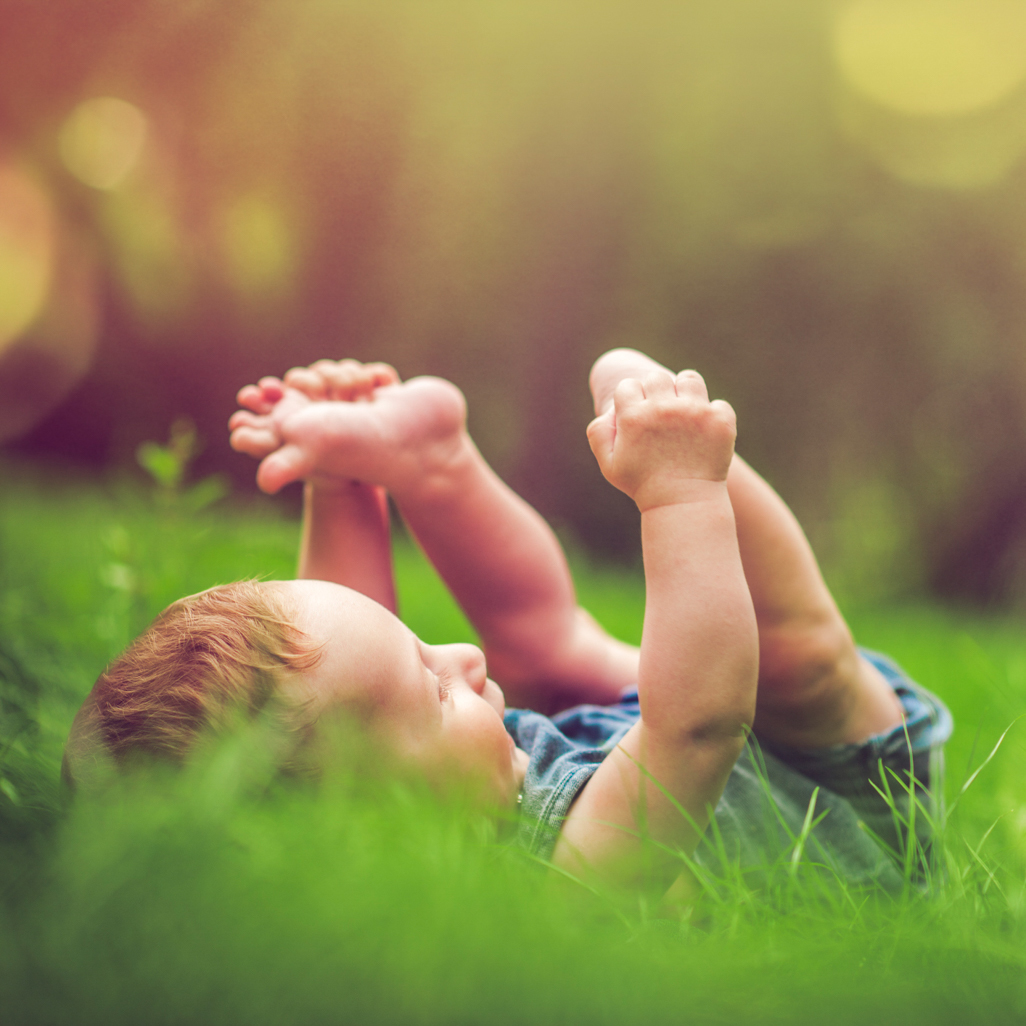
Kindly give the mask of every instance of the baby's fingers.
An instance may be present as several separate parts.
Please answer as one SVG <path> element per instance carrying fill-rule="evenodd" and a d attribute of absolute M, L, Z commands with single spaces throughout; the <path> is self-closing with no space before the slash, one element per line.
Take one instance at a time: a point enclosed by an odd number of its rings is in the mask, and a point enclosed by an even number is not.
<path fill-rule="evenodd" d="M 676 394 L 675 384 L 676 380 L 674 375 L 662 368 L 657 368 L 648 373 L 641 381 L 644 398 L 653 400 L 672 399 Z"/>
<path fill-rule="evenodd" d="M 689 396 L 703 400 L 708 402 L 708 390 L 703 378 L 698 372 L 690 369 L 682 371 L 674 377 L 677 396 Z"/>
<path fill-rule="evenodd" d="M 621 381 L 616 387 L 613 394 L 613 410 L 616 414 L 620 414 L 628 407 L 642 401 L 646 398 L 645 388 L 639 379 L 628 378 Z"/>
<path fill-rule="evenodd" d="M 730 428 L 732 432 L 736 435 L 736 415 L 732 406 L 724 400 L 715 400 L 710 403 L 710 408 L 716 412 L 719 420 Z"/>
<path fill-rule="evenodd" d="M 600 466 L 604 467 L 613 454 L 616 432 L 614 410 L 610 408 L 604 413 L 592 420 L 587 429 L 587 435 L 590 447 Z"/>

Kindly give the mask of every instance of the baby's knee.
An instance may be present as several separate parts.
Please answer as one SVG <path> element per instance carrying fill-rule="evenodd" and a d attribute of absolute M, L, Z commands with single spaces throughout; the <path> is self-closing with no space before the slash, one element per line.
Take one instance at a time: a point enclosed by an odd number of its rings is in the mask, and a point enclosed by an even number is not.
<path fill-rule="evenodd" d="M 796 623 L 792 621 L 781 627 L 773 627 L 760 631 L 760 680 L 780 682 L 785 680 L 807 692 L 830 688 L 858 672 L 858 654 L 850 631 L 840 614 L 823 616 Z"/>

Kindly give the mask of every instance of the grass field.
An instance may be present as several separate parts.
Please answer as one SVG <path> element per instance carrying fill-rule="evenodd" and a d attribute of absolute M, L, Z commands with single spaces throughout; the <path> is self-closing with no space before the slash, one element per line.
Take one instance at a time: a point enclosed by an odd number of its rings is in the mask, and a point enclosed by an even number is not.
<path fill-rule="evenodd" d="M 345 1023 L 1018 1022 L 1026 1016 L 1026 726 L 1013 723 L 1026 707 L 1026 646 L 1017 621 L 958 614 L 922 604 L 848 611 L 859 641 L 889 653 L 950 704 L 958 726 L 948 750 L 948 799 L 955 807 L 939 844 L 947 872 L 930 891 L 891 898 L 846 889 L 826 890 L 786 865 L 761 889 L 727 885 L 706 896 L 686 917 L 654 918 L 645 905 L 571 886 L 501 842 L 494 826 L 406 787 L 340 772 L 317 788 L 282 784 L 259 754 L 259 737 L 240 735 L 176 778 L 153 775 L 94 801 L 65 804 L 57 782 L 61 750 L 73 713 L 103 665 L 171 599 L 241 576 L 291 576 L 298 530 L 274 505 L 223 502 L 196 512 L 183 494 L 159 496 L 139 484 L 71 482 L 0 466 L 0 1020 L 12 1023 L 341 1022 Z M 470 629 L 415 550 L 398 546 L 403 617 L 427 641 L 471 639 Z M 638 641 L 644 592 L 638 575 L 577 561 L 581 599 L 616 635 Z M 958 793 L 1012 724 L 1004 742 L 960 798 Z"/>

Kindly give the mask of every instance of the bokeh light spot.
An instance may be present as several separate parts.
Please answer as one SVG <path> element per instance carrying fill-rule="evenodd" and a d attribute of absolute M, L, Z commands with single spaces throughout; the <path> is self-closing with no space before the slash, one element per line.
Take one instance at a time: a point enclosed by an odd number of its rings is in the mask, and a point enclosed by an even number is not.
<path fill-rule="evenodd" d="M 21 335 L 41 312 L 48 296 L 53 268 L 55 231 L 52 208 L 47 195 L 26 173 L 0 161 L 0 352 Z"/>
<path fill-rule="evenodd" d="M 842 75 L 855 91 L 887 108 L 904 114 L 942 116 L 963 114 L 991 106 L 1006 97 L 1026 79 L 1026 5 L 1019 0 L 856 0 L 841 10 L 834 24 L 834 53 Z"/>
<path fill-rule="evenodd" d="M 151 189 L 126 187 L 111 194 L 108 201 L 101 205 L 100 215 L 112 244 L 113 263 L 138 315 L 150 325 L 165 323 L 188 308 L 194 267 L 190 261 L 187 238 L 173 208 L 162 195 Z"/>
<path fill-rule="evenodd" d="M 112 189 L 122 182 L 138 161 L 147 135 L 147 118 L 136 106 L 118 98 L 100 97 L 81 102 L 67 119 L 61 129 L 59 142 L 61 156 L 69 171 L 84 183 L 98 189 Z"/>
<path fill-rule="evenodd" d="M 291 235 L 280 208 L 261 194 L 249 194 L 238 199 L 225 211 L 223 242 L 229 274 L 237 289 L 245 295 L 282 285 L 293 265 Z"/>
<path fill-rule="evenodd" d="M 899 180 L 916 186 L 960 190 L 984 189 L 999 184 L 1021 159 L 1026 143 L 1026 96 L 1016 96 L 1013 100 L 974 114 L 947 118 L 913 117 L 886 110 L 852 93 L 842 96 L 838 109 L 840 122 L 845 132 L 875 159 L 878 164 Z"/>

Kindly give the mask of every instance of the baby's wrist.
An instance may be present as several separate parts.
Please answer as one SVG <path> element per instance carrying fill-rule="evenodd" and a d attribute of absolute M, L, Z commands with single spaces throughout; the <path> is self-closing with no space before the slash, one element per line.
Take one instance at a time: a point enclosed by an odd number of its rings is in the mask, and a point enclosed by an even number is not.
<path fill-rule="evenodd" d="M 641 513 L 670 506 L 681 506 L 712 501 L 721 501 L 725 498 L 729 501 L 726 481 L 695 478 L 682 478 L 646 483 L 635 492 L 633 498 Z"/>

